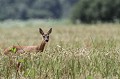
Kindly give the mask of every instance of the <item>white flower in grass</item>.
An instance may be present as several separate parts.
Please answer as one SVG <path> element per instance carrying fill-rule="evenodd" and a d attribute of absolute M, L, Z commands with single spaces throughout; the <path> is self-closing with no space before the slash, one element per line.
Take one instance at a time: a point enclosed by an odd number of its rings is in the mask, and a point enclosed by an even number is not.
<path fill-rule="evenodd" d="M 60 44 L 59 46 L 58 44 L 57 47 L 61 48 Z"/>

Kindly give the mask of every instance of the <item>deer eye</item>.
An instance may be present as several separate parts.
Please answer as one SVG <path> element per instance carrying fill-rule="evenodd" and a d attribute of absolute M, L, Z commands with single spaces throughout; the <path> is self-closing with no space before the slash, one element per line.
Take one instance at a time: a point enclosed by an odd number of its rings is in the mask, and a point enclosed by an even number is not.
<path fill-rule="evenodd" d="M 45 38 L 44 34 L 43 37 Z"/>

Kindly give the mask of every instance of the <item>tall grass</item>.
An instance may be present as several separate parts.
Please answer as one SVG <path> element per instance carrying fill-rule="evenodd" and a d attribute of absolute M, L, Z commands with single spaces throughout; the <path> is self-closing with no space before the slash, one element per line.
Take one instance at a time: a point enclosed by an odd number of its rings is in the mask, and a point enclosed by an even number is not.
<path fill-rule="evenodd" d="M 120 77 L 120 29 L 119 24 L 98 24 L 94 25 L 70 25 L 70 27 L 67 27 L 63 25 L 58 27 L 53 27 L 53 31 L 50 37 L 50 41 L 49 42 L 45 48 L 45 51 L 41 53 L 34 53 L 36 52 L 17 55 L 13 53 L 12 52 L 12 56 L 8 57 L 3 54 L 3 49 L 12 45 L 18 45 L 18 43 L 21 45 L 36 45 L 40 43 L 42 39 L 41 35 L 39 34 L 38 29 L 40 27 L 29 27 L 19 28 L 21 27 L 5 29 L 7 28 L 4 28 L 0 29 L 0 35 L 1 33 L 0 40 L 0 48 L 1 46 L 0 53 L 0 78 L 3 79 L 10 79 L 14 78 L 21 79 L 119 79 Z M 16 68 L 16 64 L 18 61 L 22 63 L 22 67 L 21 72 L 20 70 L 18 75 Z M 50 27 L 43 27 L 43 28 L 46 32 L 49 28 Z M 37 25 L 41 27 L 43 26 L 39 25 Z M 89 26 L 90 27 L 85 27 L 85 26 Z M 11 63 L 12 60 L 12 65 Z"/>

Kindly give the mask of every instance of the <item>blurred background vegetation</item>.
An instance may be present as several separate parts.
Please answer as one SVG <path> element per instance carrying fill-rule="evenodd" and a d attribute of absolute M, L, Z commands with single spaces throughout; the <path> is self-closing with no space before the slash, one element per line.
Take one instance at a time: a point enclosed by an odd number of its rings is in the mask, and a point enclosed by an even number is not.
<path fill-rule="evenodd" d="M 22 20 L 37 19 L 59 19 L 69 19 L 74 23 L 79 22 L 88 23 L 105 22 L 116 22 L 116 21 L 120 22 L 120 0 L 0 0 L 0 20 L 2 21 L 10 19 L 14 20 L 18 20 L 18 19 Z"/>

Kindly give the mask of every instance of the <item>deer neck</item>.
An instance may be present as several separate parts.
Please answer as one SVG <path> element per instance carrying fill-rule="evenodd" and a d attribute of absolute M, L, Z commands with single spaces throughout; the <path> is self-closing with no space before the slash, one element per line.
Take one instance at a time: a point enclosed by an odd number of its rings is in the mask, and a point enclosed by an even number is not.
<path fill-rule="evenodd" d="M 44 48 L 46 44 L 47 43 L 43 40 L 39 46 L 37 48 L 38 52 L 43 52 Z"/>

